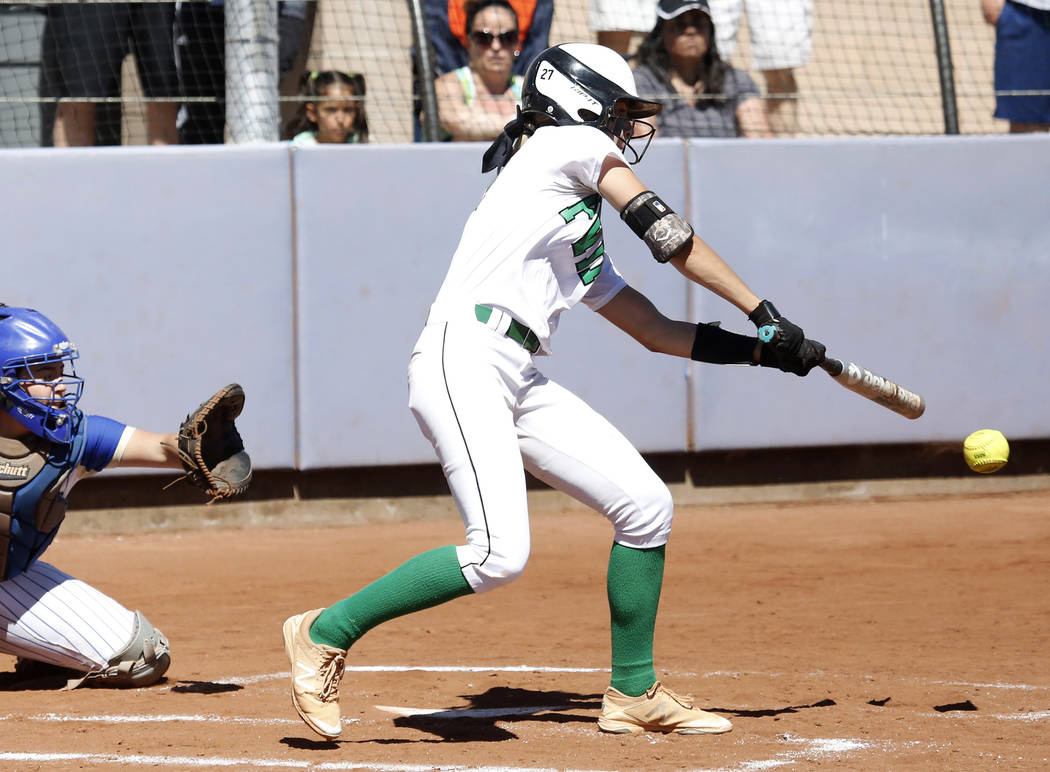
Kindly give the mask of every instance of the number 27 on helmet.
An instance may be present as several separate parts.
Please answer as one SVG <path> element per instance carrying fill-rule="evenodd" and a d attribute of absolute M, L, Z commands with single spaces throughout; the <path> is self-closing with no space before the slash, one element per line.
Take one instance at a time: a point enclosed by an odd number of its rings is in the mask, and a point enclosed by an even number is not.
<path fill-rule="evenodd" d="M 613 50 L 600 45 L 584 43 L 568 43 L 546 49 L 537 56 L 526 73 L 522 89 L 522 118 L 536 126 L 581 124 L 594 126 L 610 134 L 622 148 L 630 163 L 637 163 L 645 153 L 654 133 L 654 126 L 642 119 L 656 115 L 663 107 L 658 103 L 642 99 L 637 94 L 633 73 L 625 60 Z"/>

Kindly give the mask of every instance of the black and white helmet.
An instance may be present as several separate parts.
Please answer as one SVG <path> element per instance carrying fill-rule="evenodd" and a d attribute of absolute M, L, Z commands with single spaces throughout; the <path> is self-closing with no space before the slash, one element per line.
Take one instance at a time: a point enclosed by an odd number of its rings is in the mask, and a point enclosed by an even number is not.
<path fill-rule="evenodd" d="M 634 119 L 655 116 L 662 108 L 661 104 L 638 98 L 632 70 L 620 54 L 604 46 L 586 43 L 568 43 L 549 48 L 540 53 L 529 66 L 524 79 L 521 102 L 523 114 L 544 115 L 558 125 L 579 124 L 603 126 L 616 115 L 624 115 Z"/>
<path fill-rule="evenodd" d="M 632 71 L 621 55 L 605 46 L 588 43 L 567 43 L 544 49 L 531 63 L 525 75 L 518 118 L 504 129 L 504 135 L 495 142 L 483 162 L 483 172 L 502 166 L 510 155 L 510 142 L 545 125 L 590 125 L 608 132 L 622 144 L 625 154 L 630 151 L 632 164 L 639 161 L 647 148 L 654 132 L 653 126 L 642 119 L 656 115 L 663 107 L 659 103 L 642 99 L 638 96 Z M 632 146 L 632 141 L 642 149 Z"/>

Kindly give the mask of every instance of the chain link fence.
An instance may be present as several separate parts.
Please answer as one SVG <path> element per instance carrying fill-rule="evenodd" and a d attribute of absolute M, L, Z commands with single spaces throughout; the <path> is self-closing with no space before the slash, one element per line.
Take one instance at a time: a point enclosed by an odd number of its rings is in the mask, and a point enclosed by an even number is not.
<path fill-rule="evenodd" d="M 62 144 L 131 144 L 278 140 L 302 101 L 299 90 L 312 71 L 337 70 L 362 75 L 368 91 L 358 98 L 366 110 L 371 143 L 411 142 L 425 136 L 431 92 L 418 73 L 431 71 L 420 57 L 419 34 L 427 35 L 423 0 L 308 0 L 304 2 L 262 2 L 255 0 L 191 0 L 177 3 L 109 2 L 17 3 L 0 1 L 0 147 L 29 147 Z M 1004 132 L 1008 123 L 994 119 L 993 65 L 996 30 L 984 21 L 978 0 L 815 0 L 812 17 L 812 53 L 805 65 L 793 70 L 798 89 L 789 96 L 797 114 L 794 136 L 835 136 Z M 598 40 L 588 21 L 589 0 L 555 0 L 548 43 Z M 766 77 L 752 66 L 748 22 L 744 17 L 730 62 L 751 75 L 765 100 L 770 98 Z"/>

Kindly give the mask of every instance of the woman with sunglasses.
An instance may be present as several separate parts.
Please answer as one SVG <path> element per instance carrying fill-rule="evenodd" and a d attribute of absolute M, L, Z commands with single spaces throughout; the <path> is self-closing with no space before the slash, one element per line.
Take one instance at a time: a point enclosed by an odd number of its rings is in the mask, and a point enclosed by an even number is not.
<path fill-rule="evenodd" d="M 476 141 L 491 140 L 498 136 L 505 124 L 514 118 L 521 94 L 522 78 L 511 73 L 519 51 L 519 31 L 516 13 L 507 0 L 477 0 L 467 5 L 467 47 L 469 64 L 439 77 L 435 82 L 439 119 L 446 140 L 461 141 Z"/>
<path fill-rule="evenodd" d="M 664 105 L 657 124 L 659 135 L 667 137 L 769 137 L 773 134 L 757 84 L 746 72 L 732 67 L 720 58 L 715 39 L 715 30 L 707 0 L 659 0 L 656 24 L 640 44 L 637 56 L 638 64 L 634 74 L 639 93 Z"/>

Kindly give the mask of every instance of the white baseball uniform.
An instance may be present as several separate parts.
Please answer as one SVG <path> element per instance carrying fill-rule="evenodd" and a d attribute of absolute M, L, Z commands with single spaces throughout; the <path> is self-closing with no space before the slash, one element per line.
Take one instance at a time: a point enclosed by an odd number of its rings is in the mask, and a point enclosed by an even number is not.
<path fill-rule="evenodd" d="M 81 671 L 102 668 L 129 643 L 136 629 L 135 614 L 98 590 L 42 561 L 36 559 L 25 570 L 0 582 L 0 651 Z M 134 429 L 107 418 L 90 416 L 79 425 L 86 434 L 83 454 L 60 485 L 59 494 L 65 498 L 77 482 L 101 469 L 118 463 Z M 5 485 L 15 488 L 25 480 L 17 474 L 12 474 L 10 480 L 0 480 L 0 491 Z"/>
<path fill-rule="evenodd" d="M 606 157 L 623 157 L 610 137 L 593 126 L 540 127 L 513 156 L 472 212 L 409 364 L 410 409 L 434 447 L 466 526 L 467 545 L 456 548 L 463 574 L 477 593 L 516 579 L 527 563 L 530 547 L 524 468 L 546 483 L 569 494 L 604 514 L 614 526 L 616 542 L 634 548 L 654 548 L 667 542 L 673 511 L 670 491 L 617 429 L 572 393 L 542 375 L 532 354 L 548 354 L 560 314 L 580 302 L 597 311 L 626 285 L 605 251 L 597 180 Z"/>

